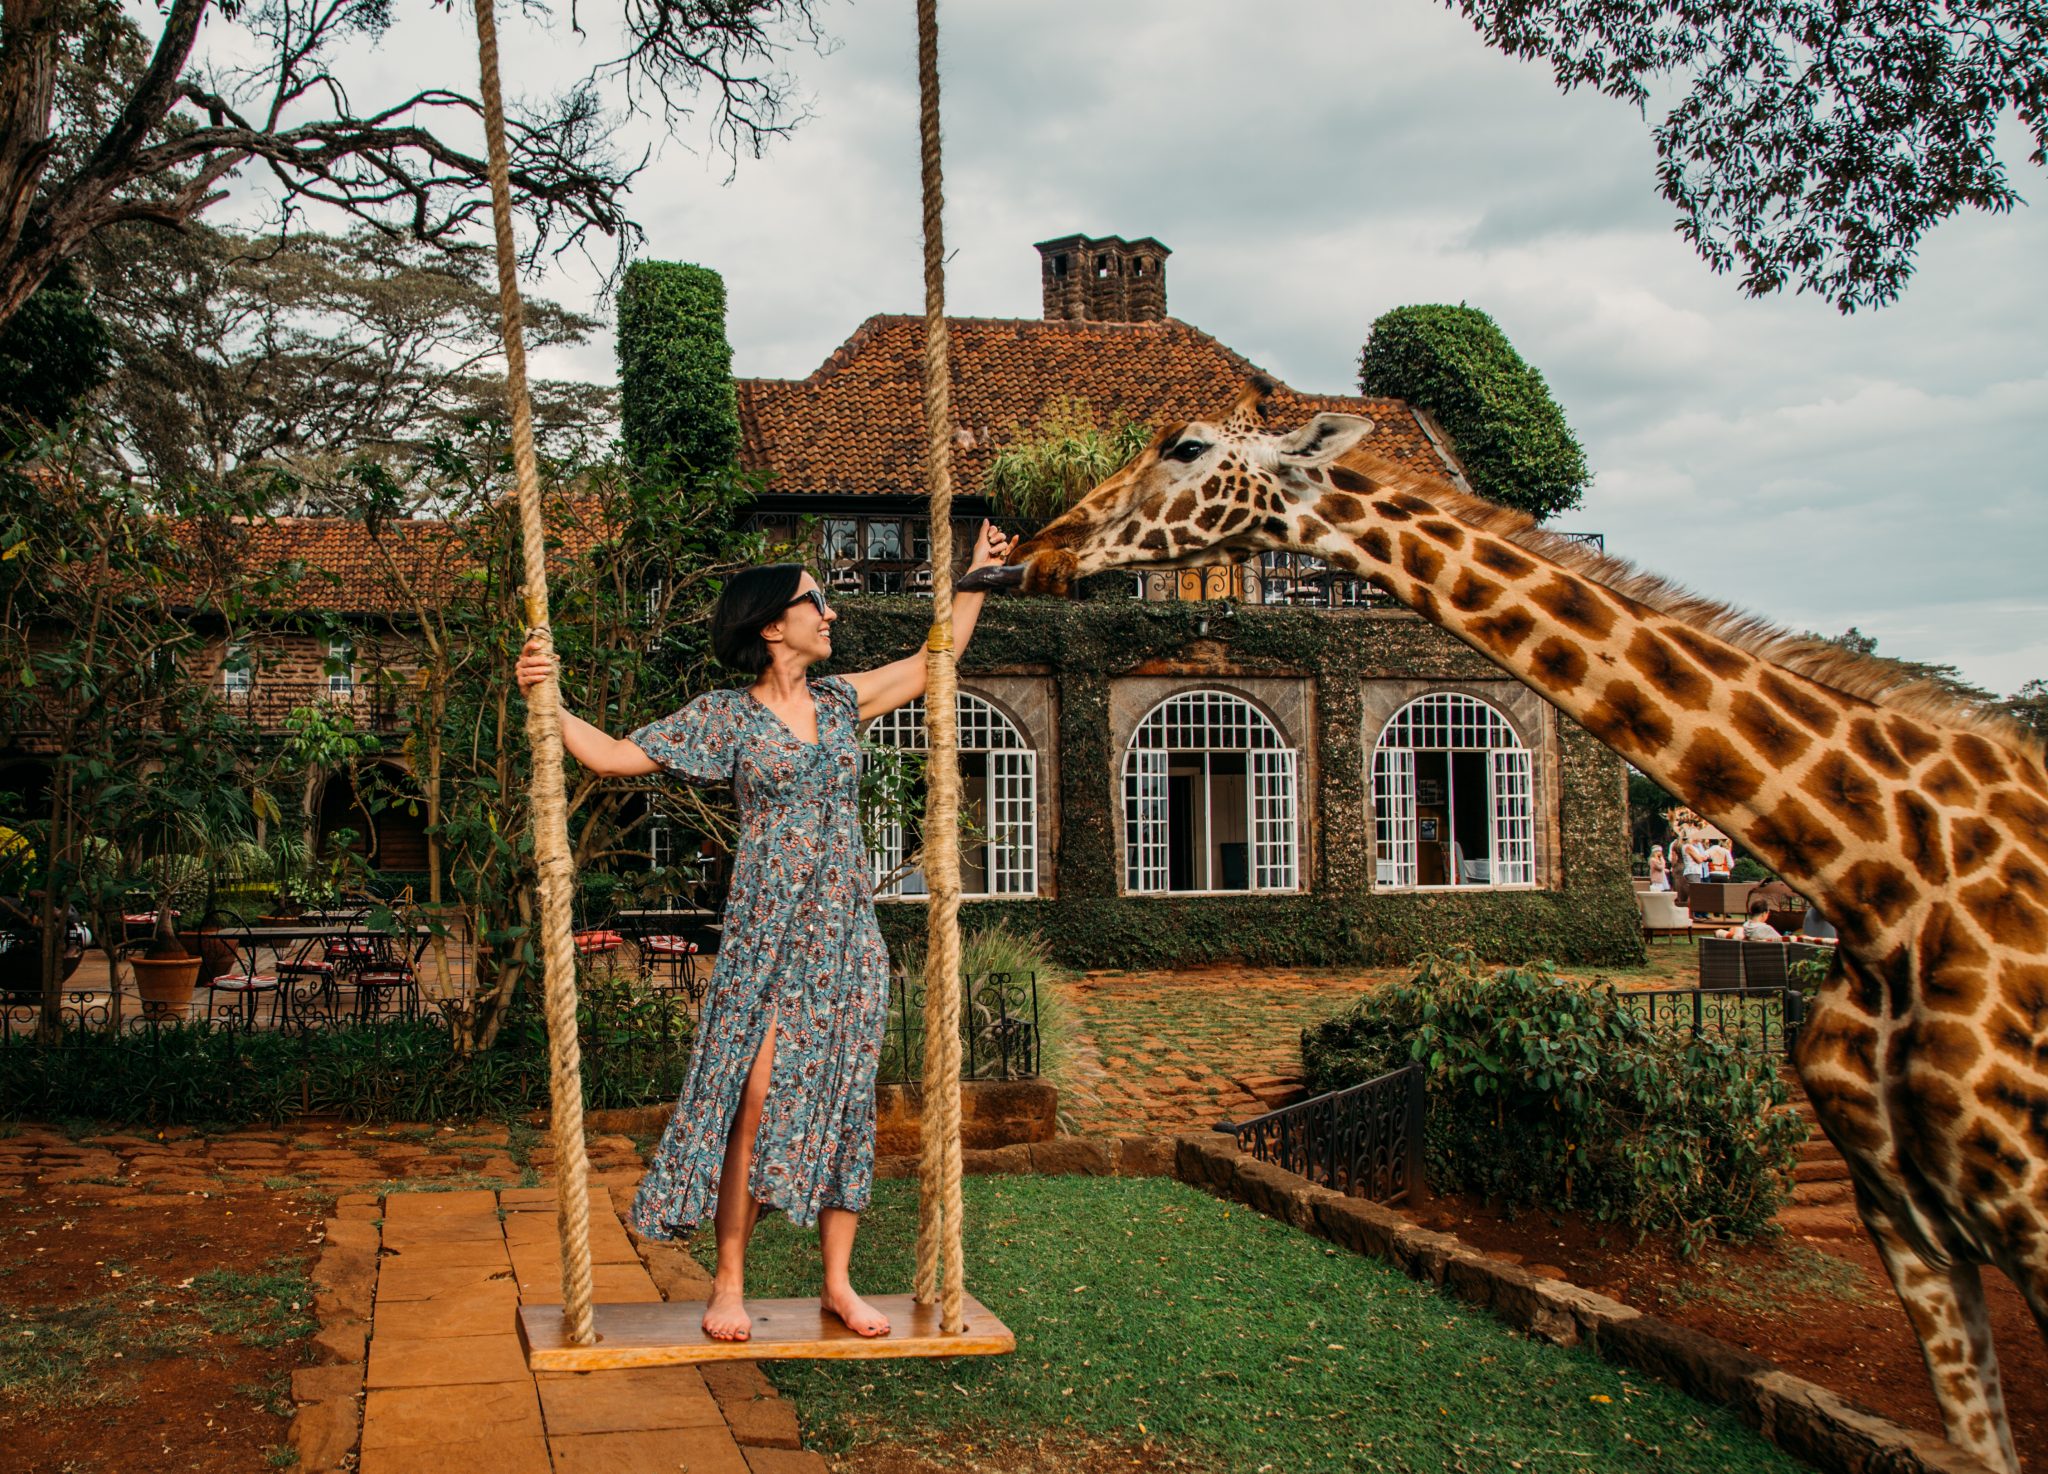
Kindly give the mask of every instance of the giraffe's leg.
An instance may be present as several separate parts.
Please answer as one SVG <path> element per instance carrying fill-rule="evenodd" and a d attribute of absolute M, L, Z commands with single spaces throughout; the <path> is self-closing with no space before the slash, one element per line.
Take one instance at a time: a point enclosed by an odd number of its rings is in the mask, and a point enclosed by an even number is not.
<path fill-rule="evenodd" d="M 1858 1207 L 1919 1340 L 1948 1440 L 1993 1468 L 2019 1474 L 2020 1465 L 2009 1427 L 1978 1264 L 1958 1257 L 1945 1268 L 1927 1264 L 1886 1212 L 1858 1185 Z"/>

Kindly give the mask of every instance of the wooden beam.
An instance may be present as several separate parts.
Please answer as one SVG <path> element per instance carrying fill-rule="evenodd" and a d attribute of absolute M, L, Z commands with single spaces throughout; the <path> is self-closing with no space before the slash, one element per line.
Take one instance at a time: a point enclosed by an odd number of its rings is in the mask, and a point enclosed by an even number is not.
<path fill-rule="evenodd" d="M 823 1311 L 815 1298 L 746 1301 L 753 1320 L 752 1337 L 745 1341 L 716 1340 L 702 1331 L 703 1302 L 598 1305 L 594 1309 L 596 1343 L 584 1347 L 569 1342 L 559 1305 L 526 1305 L 518 1313 L 519 1332 L 531 1371 L 584 1371 L 742 1360 L 807 1359 L 861 1360 L 1009 1354 L 1015 1349 L 1015 1334 L 971 1295 L 964 1298 L 964 1330 L 951 1336 L 941 1330 L 938 1305 L 918 1305 L 910 1295 L 870 1297 L 870 1303 L 891 1321 L 889 1335 L 867 1339 L 850 1330 L 838 1318 Z"/>

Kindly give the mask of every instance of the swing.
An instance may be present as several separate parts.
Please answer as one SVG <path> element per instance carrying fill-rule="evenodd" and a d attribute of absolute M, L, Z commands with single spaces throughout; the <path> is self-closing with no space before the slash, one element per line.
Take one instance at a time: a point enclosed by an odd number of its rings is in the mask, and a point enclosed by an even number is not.
<path fill-rule="evenodd" d="M 929 457 L 933 620 L 927 642 L 929 669 L 926 706 L 931 775 L 925 828 L 930 886 L 919 1216 L 914 1294 L 871 1299 L 892 1323 L 889 1335 L 866 1339 L 808 1300 L 748 1301 L 754 1328 L 747 1342 L 720 1341 L 701 1331 L 702 1303 L 594 1305 L 571 913 L 572 869 L 566 831 L 558 682 L 552 673 L 529 693 L 528 731 L 534 757 L 530 797 L 539 890 L 563 1290 L 562 1306 L 523 1306 L 518 1323 L 530 1370 L 567 1371 L 786 1358 L 865 1359 L 1000 1354 L 1015 1350 L 1014 1333 L 964 1290 L 961 1179 L 956 685 L 952 645 L 951 422 L 948 331 L 944 315 L 936 0 L 917 0 L 926 327 L 923 391 Z M 526 622 L 544 650 L 552 651 L 545 569 L 545 538 L 526 376 L 493 0 L 474 0 L 520 525 Z"/>

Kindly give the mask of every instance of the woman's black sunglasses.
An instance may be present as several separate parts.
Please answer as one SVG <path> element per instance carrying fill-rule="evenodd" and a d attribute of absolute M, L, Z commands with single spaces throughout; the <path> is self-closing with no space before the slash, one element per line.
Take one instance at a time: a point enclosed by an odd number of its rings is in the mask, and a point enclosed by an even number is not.
<path fill-rule="evenodd" d="M 816 610 L 821 619 L 825 618 L 830 611 L 821 589 L 813 588 L 802 593 L 785 605 L 785 609 L 792 608 L 801 603 L 810 602 Z"/>

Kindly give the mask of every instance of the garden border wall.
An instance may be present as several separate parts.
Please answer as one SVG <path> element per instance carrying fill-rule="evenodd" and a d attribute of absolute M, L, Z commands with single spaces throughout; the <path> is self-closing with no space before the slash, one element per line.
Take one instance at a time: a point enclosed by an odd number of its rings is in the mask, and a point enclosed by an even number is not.
<path fill-rule="evenodd" d="M 1746 1351 L 1577 1286 L 1490 1258 L 1453 1235 L 1419 1228 L 1390 1207 L 1339 1193 L 1243 1153 L 1223 1136 L 1182 1135 L 1174 1140 L 1173 1176 L 1359 1254 L 1373 1256 L 1486 1309 L 1518 1330 L 1560 1346 L 1585 1345 L 1604 1359 L 1654 1376 L 1694 1395 L 1723 1404 L 1777 1446 L 1831 1474 L 1996 1474 L 1987 1465 L 1938 1437 L 1903 1427 Z"/>

